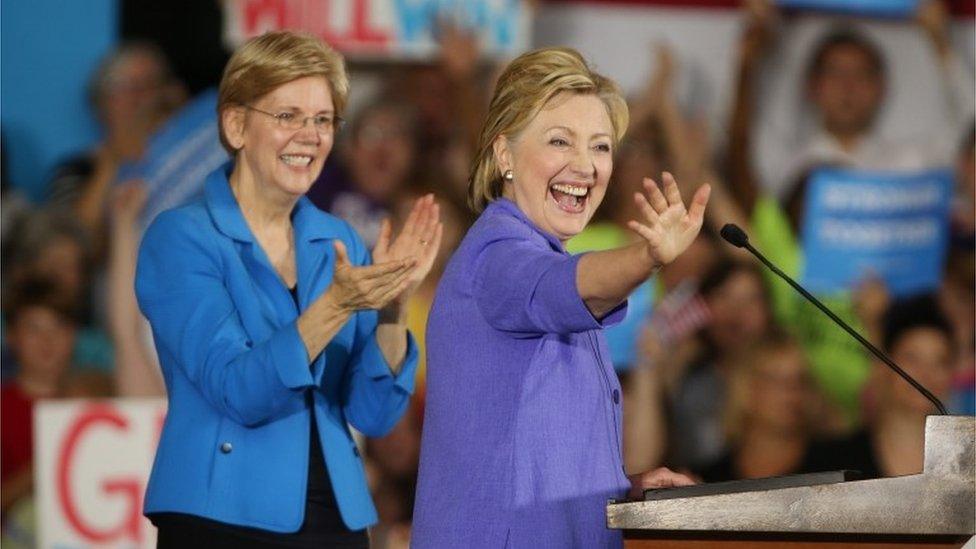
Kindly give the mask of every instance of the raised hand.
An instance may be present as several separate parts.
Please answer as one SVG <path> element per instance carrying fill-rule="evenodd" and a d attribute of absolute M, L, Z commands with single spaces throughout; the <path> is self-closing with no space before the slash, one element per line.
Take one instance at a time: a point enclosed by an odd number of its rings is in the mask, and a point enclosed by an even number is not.
<path fill-rule="evenodd" d="M 416 268 L 410 272 L 404 289 L 396 296 L 399 303 L 404 304 L 431 270 L 440 247 L 443 228 L 439 218 L 439 207 L 432 194 L 427 194 L 416 201 L 400 233 L 394 239 L 390 220 L 384 220 L 377 243 L 373 250 L 373 258 L 376 263 L 388 262 L 407 259 L 415 260 Z"/>
<path fill-rule="evenodd" d="M 479 57 L 481 53 L 477 34 L 471 30 L 461 28 L 456 22 L 445 19 L 441 19 L 438 26 L 441 64 L 447 75 L 455 81 L 462 81 L 470 78 L 476 69 Z"/>
<path fill-rule="evenodd" d="M 416 269 L 416 261 L 413 257 L 380 262 L 369 266 L 354 266 L 350 260 L 345 246 L 341 240 L 334 240 L 336 256 L 333 281 L 329 291 L 335 304 L 341 309 L 349 312 L 366 309 L 382 309 L 410 285 L 410 276 Z"/>
<path fill-rule="evenodd" d="M 924 0 L 919 2 L 915 16 L 918 23 L 934 46 L 940 57 L 944 57 L 949 53 L 950 45 L 948 30 L 949 16 L 948 10 L 943 2 L 939 0 Z"/>
<path fill-rule="evenodd" d="M 140 180 L 130 180 L 113 190 L 111 197 L 111 210 L 110 215 L 114 224 L 129 228 L 135 224 L 147 201 L 147 195 L 145 183 Z"/>
<path fill-rule="evenodd" d="M 655 61 L 651 80 L 648 84 L 649 94 L 659 102 L 663 100 L 665 95 L 673 93 L 675 77 L 678 68 L 676 59 L 671 47 L 667 42 L 662 41 L 655 44 L 653 54 Z"/>
<path fill-rule="evenodd" d="M 690 210 L 686 209 L 676 182 L 670 172 L 663 173 L 664 193 L 651 178 L 644 178 L 643 185 L 648 194 L 635 193 L 635 200 L 644 217 L 643 223 L 634 220 L 628 221 L 628 227 L 633 230 L 646 241 L 648 257 L 657 267 L 670 263 L 690 245 L 698 234 L 702 225 L 705 209 L 711 190 L 710 186 L 706 184 L 699 187 L 692 199 Z"/>
<path fill-rule="evenodd" d="M 745 29 L 741 39 L 741 54 L 747 58 L 754 59 L 767 50 L 777 27 L 779 16 L 776 9 L 771 0 L 747 0 L 742 4 L 746 16 Z"/>

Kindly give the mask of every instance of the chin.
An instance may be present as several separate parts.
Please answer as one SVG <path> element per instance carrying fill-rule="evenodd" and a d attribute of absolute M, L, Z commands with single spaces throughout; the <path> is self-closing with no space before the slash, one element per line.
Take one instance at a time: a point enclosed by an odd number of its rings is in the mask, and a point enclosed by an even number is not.
<path fill-rule="evenodd" d="M 583 231 L 587 226 L 589 218 L 582 220 L 559 220 L 551 225 L 559 239 L 564 242 L 574 237 Z"/>
<path fill-rule="evenodd" d="M 300 174 L 282 174 L 277 179 L 276 186 L 289 194 L 298 195 L 302 195 L 306 194 L 317 179 L 317 172 L 314 170 L 309 170 L 308 172 Z"/>
<path fill-rule="evenodd" d="M 313 181 L 286 181 L 284 182 L 279 182 L 276 186 L 287 194 L 297 196 L 301 196 L 307 193 L 311 187 Z"/>

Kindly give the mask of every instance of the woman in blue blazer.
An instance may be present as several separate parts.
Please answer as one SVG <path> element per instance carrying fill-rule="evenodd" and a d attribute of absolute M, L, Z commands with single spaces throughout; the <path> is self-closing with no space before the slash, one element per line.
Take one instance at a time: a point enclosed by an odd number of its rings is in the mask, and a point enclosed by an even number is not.
<path fill-rule="evenodd" d="M 303 34 L 276 32 L 248 41 L 230 59 L 220 85 L 218 105 L 221 140 L 234 159 L 208 177 L 202 200 L 160 214 L 148 229 L 139 252 L 136 287 L 140 307 L 151 323 L 170 402 L 145 500 L 145 512 L 159 528 L 159 547 L 182 547 L 206 541 L 211 546 L 366 547 L 366 527 L 378 520 L 367 487 L 362 461 L 347 424 L 372 437 L 388 432 L 404 412 L 413 386 L 418 351 L 405 326 L 403 304 L 431 268 L 441 236 L 438 208 L 430 194 L 417 201 L 401 232 L 394 238 L 388 221 L 371 255 L 350 225 L 315 208 L 304 195 L 317 177 L 332 146 L 349 87 L 341 56 L 319 40 Z"/>

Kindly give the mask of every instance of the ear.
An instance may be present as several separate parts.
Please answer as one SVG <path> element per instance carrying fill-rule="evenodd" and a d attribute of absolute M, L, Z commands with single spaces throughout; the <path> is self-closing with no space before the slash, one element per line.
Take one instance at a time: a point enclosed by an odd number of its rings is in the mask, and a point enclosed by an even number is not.
<path fill-rule="evenodd" d="M 245 109 L 241 107 L 230 106 L 221 111 L 220 116 L 221 127 L 230 146 L 236 150 L 243 148 L 244 144 Z"/>
<path fill-rule="evenodd" d="M 508 170 L 514 170 L 513 163 L 512 144 L 508 138 L 504 135 L 499 135 L 494 141 L 492 145 L 495 163 L 499 171 L 499 175 L 503 174 Z"/>

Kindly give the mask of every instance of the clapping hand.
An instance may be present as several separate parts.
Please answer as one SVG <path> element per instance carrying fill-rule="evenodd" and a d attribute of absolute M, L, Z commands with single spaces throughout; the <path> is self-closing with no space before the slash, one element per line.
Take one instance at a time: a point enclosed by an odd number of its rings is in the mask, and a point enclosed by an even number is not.
<path fill-rule="evenodd" d="M 392 227 L 389 220 L 384 220 L 377 243 L 373 250 L 373 260 L 378 263 L 408 259 L 414 259 L 417 265 L 409 274 L 406 280 L 406 284 L 396 297 L 397 302 L 402 305 L 414 292 L 431 270 L 440 247 L 443 227 L 439 219 L 439 207 L 432 194 L 427 194 L 416 201 L 402 229 L 396 237 L 392 237 Z"/>
<path fill-rule="evenodd" d="M 367 309 L 382 309 L 409 286 L 409 277 L 416 267 L 416 259 L 406 258 L 393 261 L 387 261 L 367 266 L 356 266 L 349 259 L 347 250 L 342 241 L 337 239 L 333 243 L 336 253 L 335 268 L 330 292 L 336 305 L 342 310 L 349 312 Z"/>
<path fill-rule="evenodd" d="M 339 308 L 348 311 L 367 309 L 382 309 L 393 302 L 403 304 L 430 271 L 440 245 L 442 228 L 439 218 L 439 209 L 431 193 L 417 200 L 402 230 L 396 238 L 392 238 L 392 228 L 389 220 L 384 220 L 377 243 L 373 251 L 374 265 L 356 266 L 350 261 L 345 245 L 339 240 L 334 241 L 336 260 L 333 281 L 333 300 Z"/>
<path fill-rule="evenodd" d="M 648 258 L 657 268 L 670 263 L 690 245 L 698 234 L 703 223 L 704 213 L 711 189 L 707 184 L 701 186 L 695 193 L 691 202 L 690 209 L 686 210 L 676 182 L 670 173 L 663 173 L 664 189 L 663 193 L 652 179 L 644 178 L 643 185 L 648 194 L 635 193 L 635 200 L 644 217 L 641 222 L 634 220 L 628 221 L 628 226 L 645 240 Z"/>

